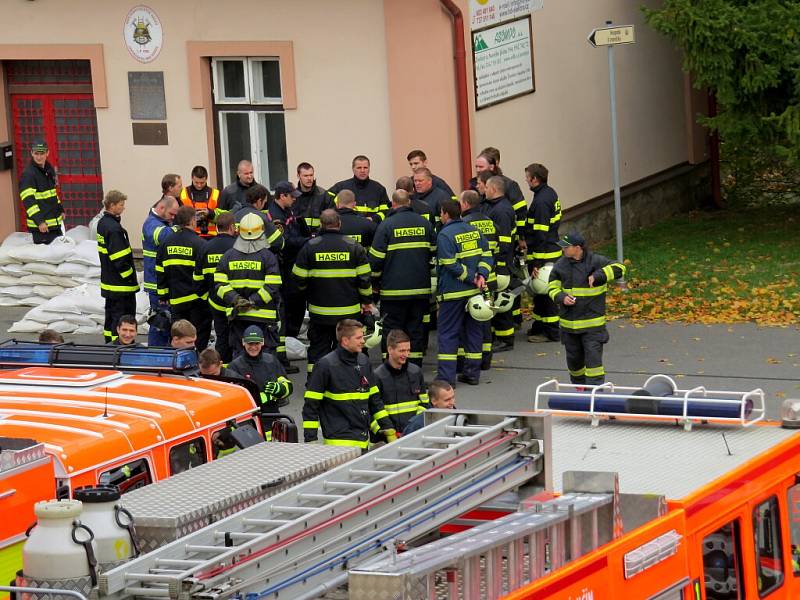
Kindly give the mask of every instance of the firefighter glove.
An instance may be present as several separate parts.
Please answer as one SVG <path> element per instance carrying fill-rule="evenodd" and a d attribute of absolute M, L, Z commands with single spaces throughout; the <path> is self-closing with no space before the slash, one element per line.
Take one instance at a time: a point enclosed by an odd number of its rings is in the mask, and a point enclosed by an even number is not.
<path fill-rule="evenodd" d="M 398 438 L 397 433 L 395 429 L 386 429 L 381 431 L 384 435 L 388 443 L 395 442 Z"/>
<path fill-rule="evenodd" d="M 270 396 L 276 396 L 280 392 L 281 388 L 280 384 L 276 381 L 270 381 L 265 384 L 264 388 L 264 392 Z"/>

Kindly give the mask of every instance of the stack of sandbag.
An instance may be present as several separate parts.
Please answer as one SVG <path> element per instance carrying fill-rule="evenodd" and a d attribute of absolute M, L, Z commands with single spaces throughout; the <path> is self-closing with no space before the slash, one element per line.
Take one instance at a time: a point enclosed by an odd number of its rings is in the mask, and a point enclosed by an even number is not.
<path fill-rule="evenodd" d="M 101 335 L 103 330 L 105 300 L 101 297 L 99 286 L 85 283 L 76 287 L 68 289 L 59 295 L 30 310 L 21 320 L 14 323 L 8 333 L 38 333 L 45 329 L 52 329 L 60 333 L 97 335 Z M 146 292 L 141 291 L 137 295 L 137 318 L 141 318 L 149 306 L 149 300 Z M 140 328 L 140 333 L 146 333 L 146 324 Z"/>
<path fill-rule="evenodd" d="M 17 232 L 7 237 L 0 247 L 0 306 L 38 306 L 62 294 L 65 290 L 86 283 L 99 285 L 100 267 L 96 241 L 89 239 L 88 227 L 80 226 L 69 231 L 65 236 L 58 238 L 48 245 L 34 245 L 30 234 Z"/>

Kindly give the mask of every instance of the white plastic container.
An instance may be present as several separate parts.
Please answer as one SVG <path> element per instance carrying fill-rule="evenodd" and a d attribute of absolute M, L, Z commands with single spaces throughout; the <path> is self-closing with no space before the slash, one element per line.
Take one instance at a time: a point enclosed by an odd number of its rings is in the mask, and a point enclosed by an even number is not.
<path fill-rule="evenodd" d="M 136 555 L 135 533 L 132 526 L 128 528 L 128 524 L 132 523 L 132 516 L 119 504 L 120 492 L 116 486 L 93 486 L 80 487 L 74 490 L 73 497 L 83 503 L 83 511 L 80 518 L 82 523 L 90 528 L 94 535 L 95 556 L 100 567 L 105 567 L 128 559 Z"/>
<path fill-rule="evenodd" d="M 90 567 L 85 547 L 80 543 L 91 539 L 90 533 L 84 528 L 74 523 L 80 519 L 83 506 L 79 500 L 49 500 L 35 503 L 34 510 L 37 521 L 23 547 L 23 573 L 28 577 L 39 579 L 70 579 L 84 577 L 90 575 Z"/>

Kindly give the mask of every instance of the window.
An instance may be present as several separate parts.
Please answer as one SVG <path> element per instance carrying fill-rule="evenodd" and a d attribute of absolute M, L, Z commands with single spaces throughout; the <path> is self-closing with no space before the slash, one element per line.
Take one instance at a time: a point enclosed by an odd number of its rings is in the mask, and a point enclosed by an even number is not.
<path fill-rule="evenodd" d="M 741 554 L 740 527 L 738 521 L 733 521 L 710 534 L 703 539 L 702 547 L 705 593 L 707 600 L 738 600 L 743 599 L 741 569 Z"/>
<path fill-rule="evenodd" d="M 104 472 L 100 475 L 98 483 L 101 485 L 117 485 L 121 493 L 125 493 L 143 487 L 152 482 L 152 478 L 149 466 L 146 459 L 142 458 L 119 466 Z"/>
<path fill-rule="evenodd" d="M 792 559 L 793 574 L 800 577 L 800 483 L 788 489 L 787 497 L 788 518 Z"/>
<path fill-rule="evenodd" d="M 275 58 L 242 58 L 218 58 L 212 60 L 212 78 L 214 89 L 214 106 L 219 144 L 218 155 L 224 186 L 235 181 L 237 164 L 242 160 L 250 160 L 253 164 L 256 181 L 272 189 L 277 181 L 288 179 L 288 170 L 285 129 L 279 60 Z"/>
<path fill-rule="evenodd" d="M 203 464 L 206 462 L 206 452 L 205 441 L 200 437 L 172 447 L 169 452 L 169 456 L 170 470 L 172 475 L 179 473 Z"/>
<path fill-rule="evenodd" d="M 755 539 L 756 561 L 756 570 L 758 581 L 759 597 L 765 597 L 783 584 L 783 568 L 782 545 L 780 525 L 780 515 L 777 497 L 773 496 L 755 508 L 753 514 L 753 526 Z"/>
<path fill-rule="evenodd" d="M 253 433 L 260 438 L 254 419 L 248 419 L 237 423 L 231 421 L 227 422 L 225 427 L 213 432 L 211 438 L 213 459 L 221 458 L 238 450 L 240 446 L 232 432 L 239 429 L 241 434 L 247 434 L 247 438 L 252 438 Z"/>

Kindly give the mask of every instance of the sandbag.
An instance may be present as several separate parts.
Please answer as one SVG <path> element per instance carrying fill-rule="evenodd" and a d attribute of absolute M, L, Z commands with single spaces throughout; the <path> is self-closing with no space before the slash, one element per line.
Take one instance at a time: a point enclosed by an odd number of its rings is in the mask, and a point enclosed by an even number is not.
<path fill-rule="evenodd" d="M 37 285 L 33 287 L 34 294 L 41 296 L 48 299 L 51 299 L 62 294 L 65 288 L 60 286 L 48 285 Z"/>
<path fill-rule="evenodd" d="M 74 241 L 76 245 L 82 242 L 86 241 L 90 239 L 90 232 L 89 227 L 83 225 L 79 225 L 67 231 L 65 235 Z"/>
<path fill-rule="evenodd" d="M 103 329 L 102 325 L 95 325 L 91 326 L 79 326 L 72 332 L 76 335 L 99 335 L 103 333 Z"/>
<path fill-rule="evenodd" d="M 65 262 L 57 266 L 55 275 L 65 277 L 85 277 L 89 267 L 88 265 L 72 262 Z"/>
<path fill-rule="evenodd" d="M 42 323 L 34 321 L 28 321 L 23 319 L 12 324 L 8 331 L 10 333 L 39 333 L 45 328 Z"/>
<path fill-rule="evenodd" d="M 31 296 L 26 298 L 21 299 L 17 299 L 17 306 L 29 306 L 36 307 L 45 303 L 50 299 L 42 296 Z"/>
<path fill-rule="evenodd" d="M 29 275 L 25 275 L 16 280 L 16 285 L 29 285 L 33 286 L 40 285 L 50 285 L 49 276 L 42 274 L 34 273 Z"/>
<path fill-rule="evenodd" d="M 15 306 L 19 306 L 19 299 L 14 298 L 9 296 L 4 296 L 0 295 L 0 307 Z"/>
<path fill-rule="evenodd" d="M 33 286 L 25 285 L 19 285 L 15 286 L 11 286 L 0 288 L 0 295 L 10 296 L 16 298 L 23 298 L 28 297 L 34 295 L 33 290 Z"/>
<path fill-rule="evenodd" d="M 292 337 L 286 337 L 286 353 L 288 360 L 306 360 L 307 356 L 307 347 L 300 341 L 296 338 Z"/>
<path fill-rule="evenodd" d="M 21 280 L 19 277 L 4 274 L 0 274 L 0 287 L 2 287 L 20 284 Z"/>
<path fill-rule="evenodd" d="M 89 267 L 83 277 L 87 279 L 94 280 L 99 280 L 101 275 L 101 269 L 98 265 L 97 267 Z"/>
<path fill-rule="evenodd" d="M 93 240 L 87 240 L 80 243 L 76 246 L 74 253 L 70 258 L 70 262 L 94 266 L 99 268 L 100 264 L 99 256 L 97 248 L 97 242 Z"/>
<path fill-rule="evenodd" d="M 12 276 L 19 277 L 32 274 L 25 267 L 22 263 L 11 263 L 0 266 L 0 272 Z"/>
<path fill-rule="evenodd" d="M 9 253 L 10 256 L 22 262 L 41 263 L 51 263 L 56 265 L 66 261 L 72 256 L 76 249 L 76 243 L 71 238 L 65 237 L 58 237 L 49 244 L 34 244 L 15 247 Z"/>
<path fill-rule="evenodd" d="M 32 234 L 25 232 L 15 232 L 8 235 L 3 242 L 1 247 L 4 249 L 9 250 L 14 247 L 25 245 L 32 245 L 33 243 Z"/>
<path fill-rule="evenodd" d="M 77 329 L 77 325 L 68 321 L 60 320 L 48 324 L 47 328 L 55 331 L 59 333 L 72 333 Z"/>
<path fill-rule="evenodd" d="M 56 273 L 57 265 L 52 263 L 46 262 L 28 262 L 24 264 L 24 268 L 30 272 L 30 273 L 34 273 L 46 275 L 55 275 Z"/>

